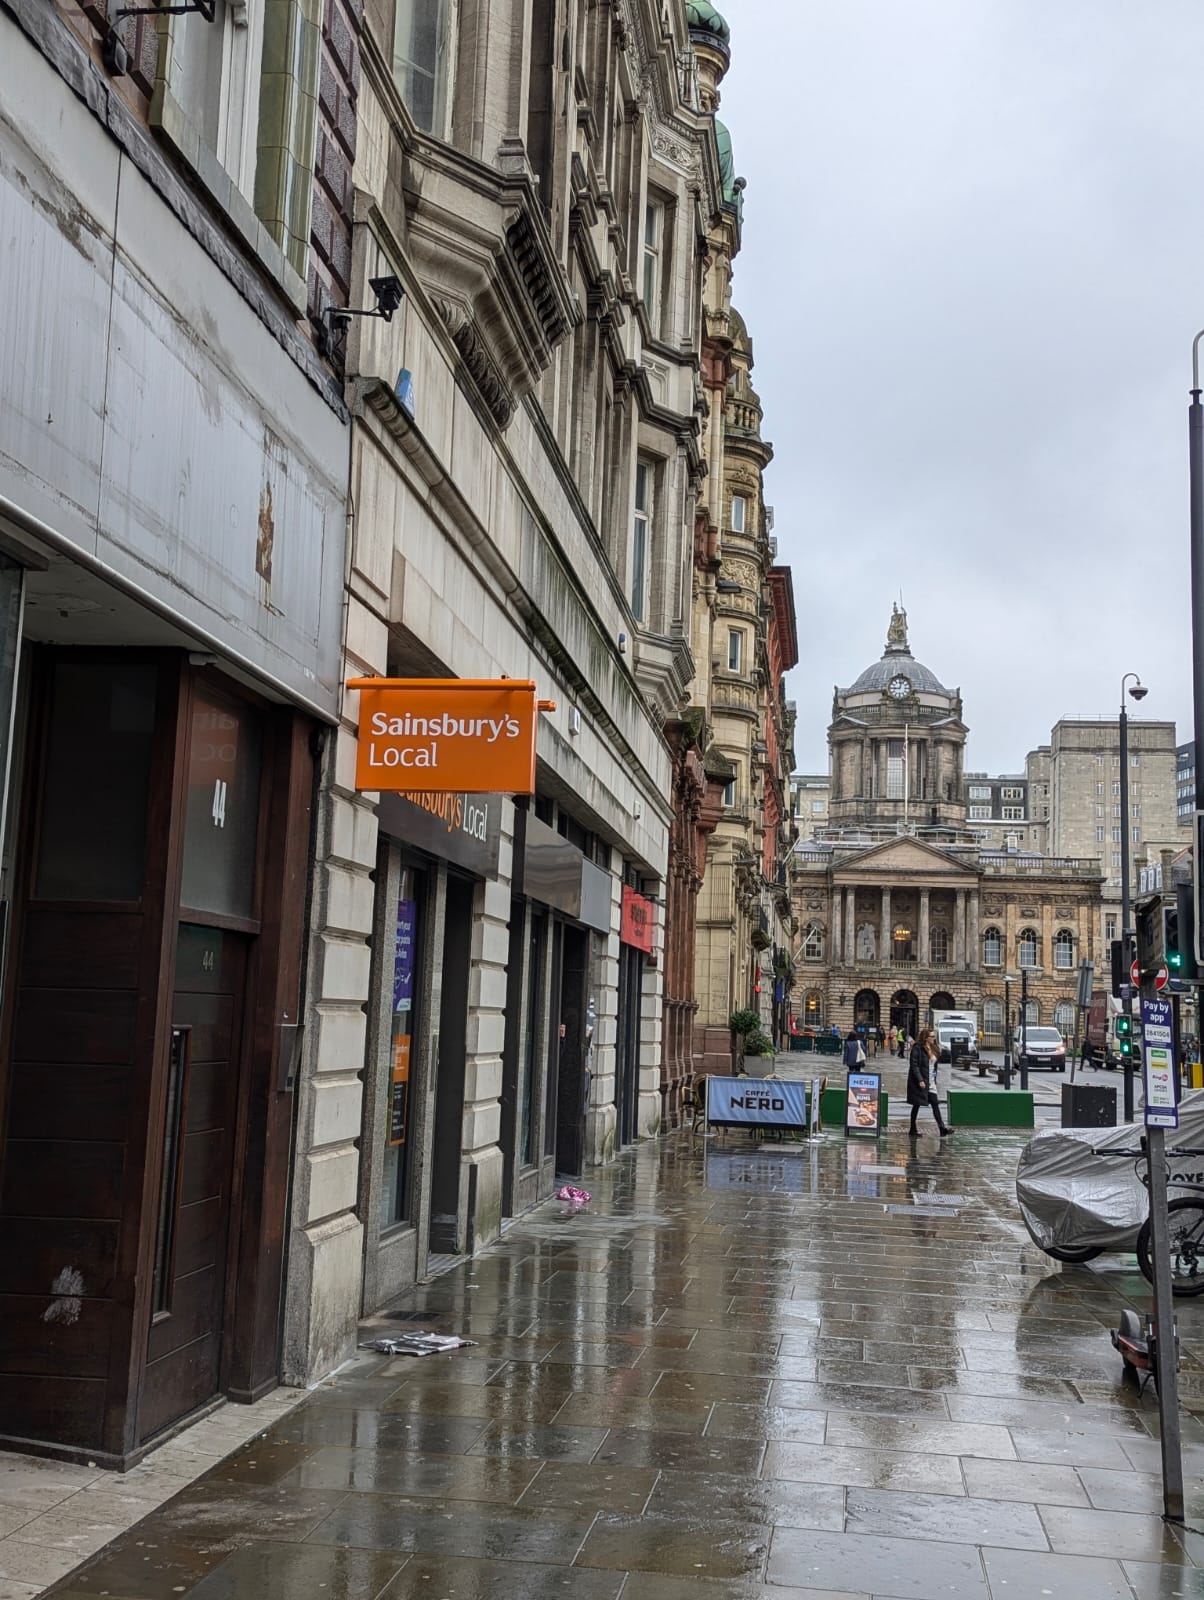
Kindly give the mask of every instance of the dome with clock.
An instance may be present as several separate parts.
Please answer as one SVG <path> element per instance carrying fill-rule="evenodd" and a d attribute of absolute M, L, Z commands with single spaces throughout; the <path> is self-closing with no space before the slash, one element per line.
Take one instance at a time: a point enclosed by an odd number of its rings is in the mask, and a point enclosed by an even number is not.
<path fill-rule="evenodd" d="M 830 736 L 832 788 L 829 815 L 831 825 L 856 829 L 904 826 L 910 831 L 931 831 L 944 836 L 959 835 L 966 822 L 961 779 L 966 733 L 960 691 L 947 688 L 936 674 L 911 654 L 906 610 L 893 605 L 882 657 L 859 675 L 847 689 L 835 688 Z"/>

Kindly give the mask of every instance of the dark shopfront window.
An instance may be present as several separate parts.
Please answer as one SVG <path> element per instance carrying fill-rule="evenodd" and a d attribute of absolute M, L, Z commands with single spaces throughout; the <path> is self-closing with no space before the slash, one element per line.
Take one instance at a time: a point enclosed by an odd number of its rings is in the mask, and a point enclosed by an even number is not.
<path fill-rule="evenodd" d="M 529 1167 L 536 1160 L 535 1139 L 537 1095 L 540 1065 L 538 1043 L 542 1033 L 544 964 L 548 929 L 548 914 L 540 909 L 533 909 L 530 922 L 530 937 L 526 978 L 528 987 L 524 1090 L 521 1110 L 520 1159 L 522 1167 Z"/>
<path fill-rule="evenodd" d="M 383 978 L 393 986 L 386 1093 L 383 1098 L 383 1157 L 381 1231 L 410 1220 L 410 1152 L 412 1141 L 411 1064 L 415 1051 L 415 1036 L 419 1021 L 418 1002 L 422 987 L 418 956 L 427 890 L 426 873 L 403 865 L 390 921 L 391 937 L 385 953 L 388 962 Z"/>

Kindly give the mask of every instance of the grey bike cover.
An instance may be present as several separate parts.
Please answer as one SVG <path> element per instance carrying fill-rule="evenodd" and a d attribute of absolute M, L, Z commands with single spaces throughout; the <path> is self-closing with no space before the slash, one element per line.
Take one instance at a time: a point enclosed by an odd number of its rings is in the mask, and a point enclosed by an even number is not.
<path fill-rule="evenodd" d="M 1017 1200 L 1028 1231 L 1039 1247 L 1090 1248 L 1121 1251 L 1132 1249 L 1148 1211 L 1147 1193 L 1137 1174 L 1135 1155 L 1108 1155 L 1113 1150 L 1137 1151 L 1144 1129 L 1139 1123 L 1104 1129 L 1045 1129 L 1035 1134 L 1019 1158 L 1016 1182 Z M 1204 1148 L 1204 1090 L 1185 1094 L 1179 1109 L 1179 1128 L 1166 1132 L 1171 1179 L 1204 1181 L 1204 1157 L 1173 1157 L 1174 1146 Z"/>

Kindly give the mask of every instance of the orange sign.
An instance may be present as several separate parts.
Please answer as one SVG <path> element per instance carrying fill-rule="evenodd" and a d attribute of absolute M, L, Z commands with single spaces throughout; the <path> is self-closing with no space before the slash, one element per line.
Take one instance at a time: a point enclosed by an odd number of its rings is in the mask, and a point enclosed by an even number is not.
<path fill-rule="evenodd" d="M 394 1058 L 389 1109 L 389 1132 L 388 1145 L 393 1146 L 403 1145 L 406 1141 L 408 1113 L 408 1086 L 410 1071 L 411 1035 L 397 1035 L 394 1040 Z"/>
<path fill-rule="evenodd" d="M 359 737 L 356 778 L 357 790 L 534 794 L 537 709 L 553 707 L 551 702 L 537 702 L 535 684 L 531 680 L 403 679 L 366 678 L 349 680 L 348 687 L 360 691 Z"/>

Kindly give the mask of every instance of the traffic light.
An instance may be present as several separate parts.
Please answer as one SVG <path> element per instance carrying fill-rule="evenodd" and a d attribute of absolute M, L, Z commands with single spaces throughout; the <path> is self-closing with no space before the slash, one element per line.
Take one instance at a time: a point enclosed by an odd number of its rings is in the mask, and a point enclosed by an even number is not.
<path fill-rule="evenodd" d="M 1148 975 L 1152 976 L 1166 961 L 1164 942 L 1164 908 L 1161 895 L 1156 893 L 1136 902 L 1133 909 L 1139 969 L 1143 979 Z"/>
<path fill-rule="evenodd" d="M 1176 946 L 1180 959 L 1172 974 L 1184 980 L 1193 981 L 1200 977 L 1196 955 L 1195 896 L 1194 883 L 1178 883 L 1176 887 L 1177 938 Z"/>
<path fill-rule="evenodd" d="M 1178 905 L 1164 904 L 1161 909 L 1162 925 L 1162 946 L 1163 960 L 1168 970 L 1169 978 L 1182 977 L 1183 955 L 1180 945 L 1180 921 Z"/>
<path fill-rule="evenodd" d="M 1115 998 L 1121 998 L 1121 985 L 1129 982 L 1129 975 L 1124 957 L 1124 946 L 1121 940 L 1112 940 L 1110 946 L 1110 968 L 1111 974 L 1110 993 Z"/>
<path fill-rule="evenodd" d="M 1123 1062 L 1131 1060 L 1133 1052 L 1132 1033 L 1132 1018 L 1122 1013 L 1116 1017 L 1115 1024 L 1118 1052 Z"/>

